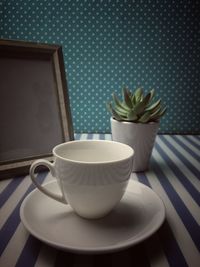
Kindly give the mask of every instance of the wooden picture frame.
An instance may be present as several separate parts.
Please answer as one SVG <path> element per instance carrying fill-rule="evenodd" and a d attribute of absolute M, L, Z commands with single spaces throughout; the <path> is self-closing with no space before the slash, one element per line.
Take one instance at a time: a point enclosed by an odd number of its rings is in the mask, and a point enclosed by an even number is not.
<path fill-rule="evenodd" d="M 0 40 L 0 178 L 6 178 L 28 174 L 31 163 L 35 160 L 41 158 L 52 160 L 52 148 L 56 145 L 74 139 L 73 127 L 70 106 L 67 84 L 65 75 L 65 71 L 62 51 L 62 47 L 58 45 L 52 45 L 10 40 Z"/>

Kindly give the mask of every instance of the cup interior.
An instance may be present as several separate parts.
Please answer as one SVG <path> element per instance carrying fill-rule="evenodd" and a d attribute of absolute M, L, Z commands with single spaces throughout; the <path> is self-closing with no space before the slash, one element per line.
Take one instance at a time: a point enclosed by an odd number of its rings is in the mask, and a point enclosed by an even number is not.
<path fill-rule="evenodd" d="M 64 160 L 77 162 L 92 163 L 99 163 L 114 162 L 124 160 L 132 157 L 134 152 L 132 148 L 128 145 L 113 141 L 101 140 L 79 140 L 75 141 L 71 141 L 57 146 L 53 149 L 54 156 L 61 158 Z"/>

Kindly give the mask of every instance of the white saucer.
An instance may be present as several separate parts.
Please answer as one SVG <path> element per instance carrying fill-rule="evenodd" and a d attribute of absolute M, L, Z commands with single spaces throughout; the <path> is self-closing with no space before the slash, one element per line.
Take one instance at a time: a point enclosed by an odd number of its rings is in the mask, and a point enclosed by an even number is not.
<path fill-rule="evenodd" d="M 151 235 L 160 227 L 164 220 L 165 216 L 165 209 L 162 201 L 155 192 L 148 187 L 136 181 L 130 181 L 128 186 L 127 191 L 118 206 L 108 215 L 101 219 L 95 220 L 90 220 L 84 219 L 75 214 L 69 205 L 62 204 L 48 197 L 36 189 L 29 194 L 24 200 L 20 209 L 20 216 L 24 225 L 33 236 L 50 245 L 60 249 L 81 253 L 101 253 L 115 251 L 125 248 L 143 241 Z M 45 185 L 45 187 L 55 192 L 60 192 L 56 182 L 52 182 Z"/>

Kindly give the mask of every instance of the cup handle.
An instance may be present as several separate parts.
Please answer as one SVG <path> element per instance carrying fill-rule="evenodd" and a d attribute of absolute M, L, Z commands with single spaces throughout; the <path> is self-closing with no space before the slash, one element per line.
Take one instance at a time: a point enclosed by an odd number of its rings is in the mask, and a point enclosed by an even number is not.
<path fill-rule="evenodd" d="M 65 204 L 67 204 L 67 202 L 64 197 L 63 193 L 62 192 L 62 196 L 53 193 L 49 191 L 39 184 L 37 181 L 35 173 L 35 169 L 39 166 L 43 166 L 47 167 L 50 171 L 53 177 L 54 176 L 55 178 L 55 173 L 54 164 L 53 164 L 46 160 L 42 159 L 41 160 L 37 160 L 33 162 L 30 168 L 30 176 L 32 181 L 39 190 L 48 196 L 56 200 Z"/>

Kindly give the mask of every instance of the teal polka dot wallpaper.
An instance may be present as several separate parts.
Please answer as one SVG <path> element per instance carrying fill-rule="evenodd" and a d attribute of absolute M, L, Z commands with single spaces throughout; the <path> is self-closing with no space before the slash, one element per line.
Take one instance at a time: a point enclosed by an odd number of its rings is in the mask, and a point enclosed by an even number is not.
<path fill-rule="evenodd" d="M 131 89 L 135 89 L 140 86 L 146 91 L 154 88 L 157 93 L 157 98 L 161 97 L 168 108 L 167 112 L 161 120 L 160 133 L 200 133 L 200 116 L 199 112 L 200 88 L 200 57 L 200 15 L 200 1 L 188 0 L 140 0 L 32 0 L 8 0 L 0 2 L 0 30 L 1 38 L 14 39 L 47 43 L 62 44 L 74 126 L 75 132 L 110 132 L 109 114 L 106 108 L 106 102 L 111 99 L 111 95 L 114 90 L 119 97 L 123 84 Z"/>

